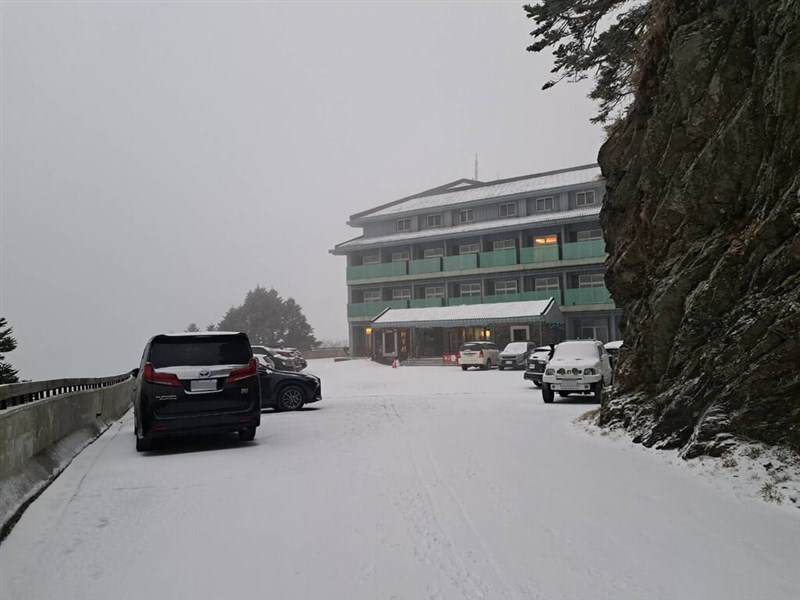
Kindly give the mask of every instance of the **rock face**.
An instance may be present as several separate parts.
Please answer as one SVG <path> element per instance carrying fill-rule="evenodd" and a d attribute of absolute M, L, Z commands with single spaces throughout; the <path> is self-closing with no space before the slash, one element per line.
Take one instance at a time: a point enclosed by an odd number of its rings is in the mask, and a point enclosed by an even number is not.
<path fill-rule="evenodd" d="M 653 0 L 655 17 L 633 107 L 628 116 L 614 127 L 598 158 L 609 189 L 601 217 L 607 242 L 607 283 L 616 303 L 623 309 L 625 345 L 620 357 L 615 395 L 600 409 L 600 424 L 623 426 L 648 447 L 681 448 L 685 457 L 722 454 L 735 436 L 800 450 L 800 0 Z"/>

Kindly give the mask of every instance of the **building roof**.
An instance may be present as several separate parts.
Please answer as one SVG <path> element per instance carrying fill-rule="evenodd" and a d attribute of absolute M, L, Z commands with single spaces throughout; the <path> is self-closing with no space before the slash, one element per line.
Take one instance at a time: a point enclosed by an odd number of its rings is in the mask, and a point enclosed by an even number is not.
<path fill-rule="evenodd" d="M 496 324 L 544 322 L 551 323 L 563 323 L 563 317 L 554 299 L 550 298 L 545 300 L 448 306 L 423 308 L 395 309 L 387 309 L 372 321 L 372 325 L 376 328 L 405 327 L 423 327 L 427 328 L 440 327 L 481 326 Z"/>
<path fill-rule="evenodd" d="M 593 164 L 490 182 L 476 182 L 472 180 L 461 180 L 368 210 L 351 216 L 350 225 L 356 225 L 360 222 L 423 210 L 430 210 L 483 200 L 497 199 L 508 196 L 565 187 L 595 183 L 601 180 L 601 172 L 599 166 Z"/>
<path fill-rule="evenodd" d="M 600 214 L 601 204 L 569 210 L 543 213 L 515 218 L 482 221 L 451 227 L 437 228 L 411 232 L 395 233 L 382 236 L 361 236 L 339 244 L 330 252 L 334 254 L 343 254 L 352 249 L 386 245 L 410 241 L 448 239 L 455 235 L 468 234 L 472 232 L 486 234 L 502 231 L 506 229 L 516 229 L 521 226 L 557 224 L 596 217 Z"/>

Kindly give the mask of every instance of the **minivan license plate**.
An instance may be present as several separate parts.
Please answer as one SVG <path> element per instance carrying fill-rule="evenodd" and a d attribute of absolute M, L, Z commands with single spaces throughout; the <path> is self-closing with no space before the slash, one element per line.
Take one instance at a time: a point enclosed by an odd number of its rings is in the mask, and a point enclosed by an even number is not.
<path fill-rule="evenodd" d="M 207 380 L 192 380 L 190 385 L 190 389 L 192 392 L 211 391 L 216 391 L 217 387 L 215 379 L 209 379 Z"/>

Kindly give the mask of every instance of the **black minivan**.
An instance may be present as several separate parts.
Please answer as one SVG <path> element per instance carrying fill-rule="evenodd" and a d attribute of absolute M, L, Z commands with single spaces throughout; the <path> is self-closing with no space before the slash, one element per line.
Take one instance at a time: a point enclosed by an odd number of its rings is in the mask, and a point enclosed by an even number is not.
<path fill-rule="evenodd" d="M 241 441 L 252 440 L 260 423 L 260 388 L 257 365 L 246 334 L 233 332 L 204 332 L 199 333 L 165 334 L 155 335 L 146 345 L 139 369 L 132 371 L 136 379 L 133 392 L 136 444 L 137 451 L 151 450 L 155 438 L 198 434 L 237 432 Z"/>

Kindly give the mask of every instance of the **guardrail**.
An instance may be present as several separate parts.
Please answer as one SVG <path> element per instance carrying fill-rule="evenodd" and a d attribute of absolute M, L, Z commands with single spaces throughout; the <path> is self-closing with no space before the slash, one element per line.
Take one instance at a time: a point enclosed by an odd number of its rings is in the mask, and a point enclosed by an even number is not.
<path fill-rule="evenodd" d="M 80 391 L 89 390 L 107 387 L 124 381 L 130 377 L 130 372 L 120 375 L 101 378 L 85 378 L 63 379 L 0 385 L 0 410 L 6 409 L 59 395 L 67 394 Z"/>

